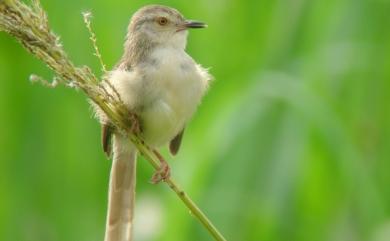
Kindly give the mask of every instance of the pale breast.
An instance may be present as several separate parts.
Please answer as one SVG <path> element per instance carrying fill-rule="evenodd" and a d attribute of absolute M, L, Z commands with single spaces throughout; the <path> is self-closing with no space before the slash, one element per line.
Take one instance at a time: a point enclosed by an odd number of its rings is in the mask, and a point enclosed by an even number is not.
<path fill-rule="evenodd" d="M 169 49 L 165 48 L 154 51 L 150 59 L 152 66 L 147 67 L 148 71 L 144 74 L 144 97 L 150 104 L 144 108 L 141 116 L 144 127 L 144 137 L 149 144 L 156 146 L 164 145 L 172 139 L 184 126 L 189 120 L 195 111 L 200 102 L 203 95 L 207 88 L 209 77 L 206 70 L 198 66 L 183 50 Z"/>

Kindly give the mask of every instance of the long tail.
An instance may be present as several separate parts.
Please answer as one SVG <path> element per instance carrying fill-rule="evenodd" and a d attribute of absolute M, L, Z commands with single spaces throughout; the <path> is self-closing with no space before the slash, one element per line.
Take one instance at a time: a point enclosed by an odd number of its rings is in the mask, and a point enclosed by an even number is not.
<path fill-rule="evenodd" d="M 105 241 L 132 241 L 134 207 L 135 197 L 136 173 L 136 157 L 137 153 L 135 147 L 125 138 L 115 133 L 113 143 L 113 159 L 110 177 L 109 192 L 109 199 L 106 226 Z"/>

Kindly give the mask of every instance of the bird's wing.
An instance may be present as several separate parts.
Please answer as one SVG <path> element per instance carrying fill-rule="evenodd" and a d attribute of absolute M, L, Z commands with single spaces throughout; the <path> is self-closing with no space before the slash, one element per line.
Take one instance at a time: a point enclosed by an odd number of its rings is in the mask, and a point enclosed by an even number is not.
<path fill-rule="evenodd" d="M 102 136 L 101 137 L 102 146 L 103 150 L 108 158 L 110 158 L 112 153 L 112 137 L 114 129 L 112 125 L 108 124 L 102 124 L 101 127 Z"/>
<path fill-rule="evenodd" d="M 170 142 L 169 149 L 172 155 L 176 155 L 178 153 L 181 143 L 182 138 L 184 133 L 184 129 L 186 128 L 183 128 Z"/>

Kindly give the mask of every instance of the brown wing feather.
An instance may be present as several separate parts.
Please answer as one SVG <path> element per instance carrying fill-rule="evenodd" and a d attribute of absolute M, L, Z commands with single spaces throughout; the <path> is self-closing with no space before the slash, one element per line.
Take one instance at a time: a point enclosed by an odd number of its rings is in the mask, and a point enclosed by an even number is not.
<path fill-rule="evenodd" d="M 103 150 L 108 158 L 110 158 L 111 154 L 111 141 L 113 132 L 113 128 L 111 125 L 107 124 L 102 124 L 101 126 L 102 134 L 101 138 L 102 146 Z"/>
<path fill-rule="evenodd" d="M 184 127 L 171 141 L 169 147 L 169 149 L 172 155 L 176 155 L 178 153 L 181 143 L 181 142 L 183 135 L 184 131 Z"/>

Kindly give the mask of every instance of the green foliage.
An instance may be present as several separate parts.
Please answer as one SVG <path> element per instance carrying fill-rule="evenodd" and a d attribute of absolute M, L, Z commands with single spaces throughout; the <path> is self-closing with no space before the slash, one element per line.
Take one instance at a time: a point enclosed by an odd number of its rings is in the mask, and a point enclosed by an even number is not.
<path fill-rule="evenodd" d="M 210 67 L 216 80 L 185 135 L 181 152 L 170 161 L 175 176 L 229 240 L 277 240 L 384 241 L 389 239 L 390 225 L 390 163 L 390 67 L 390 4 L 388 0 L 290 1 L 201 1 L 193 2 L 173 0 L 159 2 L 179 9 L 189 18 L 208 22 L 209 28 L 190 32 L 188 51 L 198 62 Z M 103 240 L 107 185 L 110 162 L 106 160 L 100 147 L 99 128 L 83 95 L 62 87 L 53 90 L 31 85 L 28 81 L 29 74 L 34 73 L 50 78 L 53 74 L 5 34 L 0 34 L 0 240 L 40 241 L 45 240 Z M 91 10 L 94 16 L 93 23 L 102 55 L 109 68 L 119 59 L 128 20 L 134 11 L 150 1 L 42 1 L 53 29 L 60 34 L 66 50 L 77 65 L 87 64 L 99 73 L 100 69 L 80 12 Z M 142 158 L 138 164 L 137 240 L 197 241 L 211 239 L 165 185 L 152 186 L 148 182 L 153 170 Z"/>

